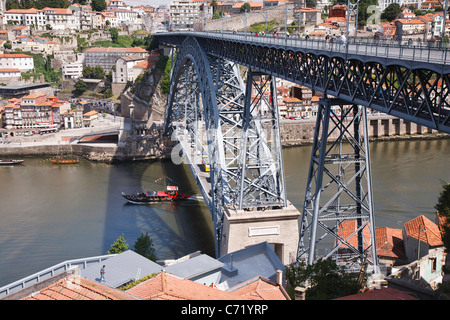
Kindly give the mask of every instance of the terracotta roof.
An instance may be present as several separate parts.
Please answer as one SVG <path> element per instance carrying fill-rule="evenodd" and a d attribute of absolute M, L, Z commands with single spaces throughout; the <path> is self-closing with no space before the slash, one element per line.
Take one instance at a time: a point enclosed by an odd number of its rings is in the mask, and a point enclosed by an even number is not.
<path fill-rule="evenodd" d="M 24 54 L 0 54 L 0 58 L 32 58 L 32 56 Z"/>
<path fill-rule="evenodd" d="M 55 14 L 59 14 L 60 15 L 64 14 L 71 15 L 72 13 L 72 11 L 70 9 L 66 8 L 51 8 L 47 7 L 42 9 L 44 12 L 47 11 L 54 11 Z"/>
<path fill-rule="evenodd" d="M 228 291 L 241 296 L 246 299 L 257 300 L 291 300 L 283 287 L 261 276 L 258 276 L 230 289 L 226 291 Z"/>
<path fill-rule="evenodd" d="M 139 47 L 126 48 L 108 47 L 109 48 L 103 47 L 94 47 L 86 50 L 83 52 L 89 52 L 108 53 L 144 53 L 148 52 L 146 50 Z"/>
<path fill-rule="evenodd" d="M 405 223 L 405 232 L 410 236 L 417 239 L 419 238 L 419 232 L 420 234 L 420 241 L 427 243 L 431 246 L 439 246 L 443 245 L 440 231 L 437 225 L 423 215 L 420 215 L 414 219 L 409 221 Z"/>
<path fill-rule="evenodd" d="M 31 9 L 11 9 L 7 11 L 3 12 L 6 14 L 8 13 L 15 14 L 21 14 L 38 13 L 36 12 L 40 11 L 34 8 L 29 8 Z"/>
<path fill-rule="evenodd" d="M 0 73 L 14 72 L 16 73 L 21 71 L 18 69 L 8 69 L 4 68 L 6 69 L 0 69 Z"/>
<path fill-rule="evenodd" d="M 336 300 L 420 300 L 413 296 L 398 290 L 391 288 L 383 288 L 379 289 L 372 290 L 362 293 L 351 295 L 335 299 Z"/>
<path fill-rule="evenodd" d="M 162 272 L 153 278 L 141 283 L 125 292 L 147 300 L 238 300 L 243 298 L 234 294 L 191 281 L 174 276 L 165 272 Z"/>
<path fill-rule="evenodd" d="M 131 296 L 130 294 L 103 285 L 97 282 L 83 278 L 79 276 L 68 276 L 45 288 L 40 290 L 38 293 L 23 298 L 20 300 L 139 300 L 139 298 Z"/>
<path fill-rule="evenodd" d="M 375 228 L 375 234 L 377 249 L 377 255 L 397 259 L 405 259 L 406 257 L 403 245 L 403 230 L 385 227 Z M 357 222 L 356 220 L 346 220 L 340 224 L 339 235 L 345 239 L 346 239 L 356 230 Z M 363 241 L 369 246 L 371 242 L 369 228 L 367 226 L 363 228 Z M 356 232 L 351 238 L 347 240 L 350 244 L 356 248 L 358 247 L 358 240 Z M 348 247 L 345 244 L 341 247 Z"/>
<path fill-rule="evenodd" d="M 377 255 L 380 256 L 389 257 L 397 259 L 406 259 L 403 243 L 403 230 L 386 227 L 375 228 L 376 237 L 377 251 Z"/>
<path fill-rule="evenodd" d="M 135 68 L 139 68 L 148 69 L 154 66 L 155 65 L 155 61 L 150 61 L 146 60 L 144 61 L 138 62 L 137 64 L 132 67 Z"/>

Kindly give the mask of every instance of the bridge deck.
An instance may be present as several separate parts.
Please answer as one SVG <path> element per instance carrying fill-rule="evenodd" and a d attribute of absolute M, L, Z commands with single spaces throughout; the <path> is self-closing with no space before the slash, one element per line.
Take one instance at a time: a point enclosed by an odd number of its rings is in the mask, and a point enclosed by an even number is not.
<path fill-rule="evenodd" d="M 206 172 L 201 169 L 201 162 L 197 160 L 202 156 L 196 154 L 195 146 L 188 142 L 182 134 L 177 134 L 176 136 L 177 140 L 180 145 L 183 152 L 183 158 L 185 162 L 189 167 L 196 181 L 196 183 L 200 190 L 208 208 L 209 208 L 212 203 L 211 190 L 211 185 L 209 181 L 210 177 L 209 172 Z"/>
<path fill-rule="evenodd" d="M 278 37 L 268 34 L 264 36 L 257 36 L 251 33 L 226 31 L 217 32 L 181 31 L 179 32 L 171 32 L 154 35 L 159 38 L 174 37 L 183 37 L 192 36 L 202 38 L 231 41 L 267 46 L 296 51 L 300 49 L 318 52 L 327 55 L 346 55 L 349 59 L 352 56 L 361 58 L 366 57 L 376 59 L 387 59 L 399 61 L 412 66 L 419 67 L 414 63 L 421 62 L 428 64 L 435 64 L 439 67 L 443 68 L 443 73 L 448 73 L 450 69 L 450 54 L 447 48 L 432 47 L 424 45 L 411 45 L 406 42 L 389 42 L 370 40 L 351 40 L 345 43 L 341 43 L 338 39 L 332 42 L 323 40 L 299 38 L 298 36 L 284 37 Z"/>

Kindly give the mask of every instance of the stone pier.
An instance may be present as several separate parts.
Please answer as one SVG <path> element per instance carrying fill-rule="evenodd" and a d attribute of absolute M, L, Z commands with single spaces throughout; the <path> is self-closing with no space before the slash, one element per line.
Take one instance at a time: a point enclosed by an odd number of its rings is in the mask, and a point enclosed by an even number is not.
<path fill-rule="evenodd" d="M 296 257 L 299 238 L 298 220 L 301 213 L 288 201 L 288 206 L 280 209 L 253 210 L 241 210 L 228 206 L 224 206 L 224 211 L 223 228 L 220 251 L 221 256 L 234 251 L 265 241 L 272 245 L 275 252 L 285 266 L 291 264 Z"/>

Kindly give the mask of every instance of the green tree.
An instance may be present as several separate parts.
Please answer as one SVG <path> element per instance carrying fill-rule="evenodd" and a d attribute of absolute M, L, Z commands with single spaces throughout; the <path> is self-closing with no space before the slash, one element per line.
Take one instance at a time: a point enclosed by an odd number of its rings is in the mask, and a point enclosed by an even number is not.
<path fill-rule="evenodd" d="M 397 3 L 393 3 L 386 7 L 386 8 L 381 15 L 381 19 L 386 19 L 387 21 L 391 21 L 395 19 L 400 12 L 401 14 L 401 9 L 399 4 Z"/>
<path fill-rule="evenodd" d="M 251 12 L 251 5 L 247 2 L 246 2 L 241 6 L 240 11 L 242 13 L 247 12 Z"/>
<path fill-rule="evenodd" d="M 75 88 L 74 93 L 80 95 L 84 93 L 87 89 L 87 85 L 83 80 L 79 79 L 78 80 L 74 86 Z"/>
<path fill-rule="evenodd" d="M 130 248 L 124 237 L 123 233 L 111 246 L 110 250 L 107 251 L 107 254 L 117 254 L 121 253 L 130 249 Z"/>
<path fill-rule="evenodd" d="M 118 29 L 114 27 L 109 30 L 111 37 L 112 42 L 116 44 L 118 43 L 119 34 L 118 33 Z"/>
<path fill-rule="evenodd" d="M 105 10 L 107 6 L 105 0 L 92 0 L 91 2 L 92 10 L 100 12 Z"/>
<path fill-rule="evenodd" d="M 307 265 L 303 262 L 301 262 L 296 265 L 291 265 L 286 268 L 286 278 L 291 289 L 300 286 L 307 287 L 305 300 L 328 300 L 356 293 L 362 288 L 355 277 L 345 272 L 343 268 L 339 268 L 335 262 L 330 258 L 325 260 L 320 259 L 311 265 Z"/>
<path fill-rule="evenodd" d="M 155 249 L 154 249 L 152 240 L 148 234 L 148 232 L 147 231 L 145 235 L 142 233 L 141 235 L 136 241 L 134 245 L 134 251 L 139 254 L 153 261 L 156 261 Z"/>

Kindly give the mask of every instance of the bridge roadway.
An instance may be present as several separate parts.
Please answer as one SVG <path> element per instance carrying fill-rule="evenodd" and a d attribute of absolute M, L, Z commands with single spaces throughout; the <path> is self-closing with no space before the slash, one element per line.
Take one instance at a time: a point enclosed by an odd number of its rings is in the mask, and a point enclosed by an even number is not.
<path fill-rule="evenodd" d="M 194 177 L 207 206 L 210 208 L 212 204 L 210 177 L 209 172 L 206 172 L 201 169 L 201 160 L 202 155 L 198 154 L 194 144 L 187 141 L 182 131 L 184 127 L 178 127 L 177 130 L 176 139 L 180 146 L 183 154 L 183 158 L 184 162 L 188 165 Z M 176 151 L 180 151 L 180 149 L 175 149 Z M 172 155 L 172 159 L 174 159 L 174 155 Z"/>
<path fill-rule="evenodd" d="M 198 42 L 208 56 L 228 60 L 272 76 L 299 84 L 340 99 L 350 104 L 356 104 L 440 131 L 450 133 L 450 54 L 448 49 L 369 41 L 350 41 L 349 43 L 329 42 L 322 40 L 306 40 L 293 37 L 256 36 L 250 33 L 181 31 L 154 34 L 155 43 L 180 47 L 186 39 L 193 38 Z"/>
<path fill-rule="evenodd" d="M 450 72 L 450 54 L 449 49 L 444 49 L 422 45 L 409 45 L 406 43 L 377 41 L 373 40 L 369 41 L 365 40 L 354 41 L 353 39 L 344 43 L 340 42 L 339 38 L 333 41 L 320 40 L 300 38 L 298 36 L 282 37 L 278 37 L 268 34 L 264 36 L 257 36 L 253 33 L 223 31 L 223 32 L 181 31 L 174 32 L 160 33 L 154 35 L 162 42 L 169 42 L 173 44 L 180 45 L 185 37 L 193 36 L 197 38 L 221 40 L 267 46 L 272 46 L 279 49 L 288 50 L 295 50 L 302 49 L 335 56 L 346 56 L 349 60 L 357 56 L 359 60 L 363 56 L 388 63 L 390 62 L 384 59 L 394 60 L 392 59 L 401 60 L 403 65 L 418 68 L 417 63 L 426 63 L 421 65 L 430 69 L 430 64 L 435 64 L 433 69 L 446 74 Z M 179 39 L 177 42 L 175 38 Z"/>

